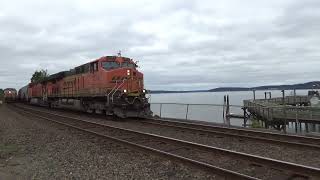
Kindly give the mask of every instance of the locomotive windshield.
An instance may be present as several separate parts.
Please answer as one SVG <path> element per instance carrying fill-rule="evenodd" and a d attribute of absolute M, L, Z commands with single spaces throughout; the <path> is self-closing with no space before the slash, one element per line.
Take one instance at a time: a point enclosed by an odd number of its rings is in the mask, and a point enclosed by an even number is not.
<path fill-rule="evenodd" d="M 121 67 L 125 67 L 134 68 L 135 66 L 135 64 L 128 62 L 122 62 L 121 65 Z"/>
<path fill-rule="evenodd" d="M 102 67 L 107 70 L 115 69 L 120 67 L 120 64 L 118 62 L 112 61 L 108 61 L 106 62 L 102 62 Z"/>
<path fill-rule="evenodd" d="M 106 62 L 102 62 L 102 67 L 106 70 L 116 69 L 121 67 L 122 68 L 135 68 L 136 66 L 137 65 L 131 62 L 123 62 L 122 61 L 121 66 L 119 62 L 113 61 L 108 61 Z"/>

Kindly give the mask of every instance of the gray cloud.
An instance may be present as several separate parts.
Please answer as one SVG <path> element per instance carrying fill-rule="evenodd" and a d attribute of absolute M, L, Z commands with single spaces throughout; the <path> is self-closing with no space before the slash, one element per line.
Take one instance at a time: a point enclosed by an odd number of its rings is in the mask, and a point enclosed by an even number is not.
<path fill-rule="evenodd" d="M 222 86 L 250 86 L 271 84 L 294 83 L 317 80 L 320 64 L 320 39 L 319 35 L 320 29 L 320 2 L 316 0 L 308 0 L 304 1 L 292 0 L 260 2 L 251 0 L 238 1 L 234 0 L 224 1 L 171 1 L 167 0 L 154 2 L 145 0 L 133 1 L 120 0 L 116 2 L 110 1 L 88 1 L 84 0 L 44 1 L 31 0 L 25 2 L 5 1 L 1 2 L 0 13 L 0 88 L 13 87 L 18 88 L 27 84 L 33 72 L 37 69 L 48 69 L 49 73 L 65 70 L 105 55 L 114 55 L 120 50 L 127 56 L 139 60 L 141 68 L 145 75 L 145 84 L 148 89 L 188 90 L 193 89 L 207 89 Z"/>

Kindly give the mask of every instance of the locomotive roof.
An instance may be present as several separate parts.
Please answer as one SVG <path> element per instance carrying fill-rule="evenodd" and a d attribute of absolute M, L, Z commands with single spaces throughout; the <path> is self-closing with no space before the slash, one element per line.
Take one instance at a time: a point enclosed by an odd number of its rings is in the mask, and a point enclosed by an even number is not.
<path fill-rule="evenodd" d="M 48 77 L 47 77 L 45 81 L 50 81 L 58 79 L 61 79 L 67 75 L 68 71 L 63 71 L 61 72 L 60 72 L 53 74 Z"/>
<path fill-rule="evenodd" d="M 28 85 L 33 85 L 35 84 L 48 82 L 64 78 L 66 76 L 67 76 L 68 71 L 61 71 L 63 72 L 59 72 L 51 75 L 43 79 L 43 80 L 31 83 Z"/>
<path fill-rule="evenodd" d="M 4 91 L 16 91 L 16 89 L 14 88 L 8 88 L 4 89 Z"/>
<path fill-rule="evenodd" d="M 102 57 L 101 57 L 97 59 L 91 61 L 87 63 L 86 64 L 90 64 L 90 63 L 105 59 L 110 60 L 116 60 L 117 57 L 122 58 L 126 61 L 128 61 L 133 60 L 127 57 L 121 56 L 104 56 Z M 79 66 L 85 65 L 85 64 L 83 64 Z"/>
<path fill-rule="evenodd" d="M 31 86 L 38 83 L 44 83 L 61 79 L 65 77 L 70 76 L 76 74 L 76 70 L 74 69 L 87 65 L 91 64 L 90 63 L 105 59 L 112 60 L 116 60 L 117 57 L 120 57 L 118 56 L 104 56 L 97 59 L 84 64 L 78 66 L 74 68 L 69 70 L 70 71 L 62 71 L 51 75 L 44 79 L 43 80 L 31 83 L 28 85 L 32 85 Z M 131 61 L 133 60 L 127 57 L 122 57 L 121 55 L 121 58 L 125 61 Z"/>

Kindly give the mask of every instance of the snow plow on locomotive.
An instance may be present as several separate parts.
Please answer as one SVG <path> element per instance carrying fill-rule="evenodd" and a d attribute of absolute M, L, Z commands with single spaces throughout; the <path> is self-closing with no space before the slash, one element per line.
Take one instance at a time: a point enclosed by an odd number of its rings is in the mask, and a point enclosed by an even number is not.
<path fill-rule="evenodd" d="M 137 70 L 137 65 L 133 60 L 125 57 L 117 56 L 105 56 L 86 64 L 77 67 L 69 71 L 65 71 L 54 74 L 39 82 L 31 83 L 28 86 L 28 94 L 23 97 L 27 97 L 27 101 L 33 104 L 37 104 L 60 108 L 69 108 L 81 110 L 89 112 L 105 113 L 107 115 L 115 115 L 122 118 L 131 117 L 148 117 L 152 115 L 148 101 L 145 92 L 143 78 L 143 74 Z"/>

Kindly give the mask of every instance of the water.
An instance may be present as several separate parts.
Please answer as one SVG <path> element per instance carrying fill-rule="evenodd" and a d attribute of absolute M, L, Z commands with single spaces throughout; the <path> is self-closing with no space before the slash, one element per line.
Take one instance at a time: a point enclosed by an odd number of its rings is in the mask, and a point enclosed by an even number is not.
<path fill-rule="evenodd" d="M 161 117 L 173 118 L 198 120 L 219 123 L 224 123 L 225 121 L 223 117 L 223 109 L 224 95 L 229 95 L 230 101 L 230 112 L 236 114 L 243 114 L 243 110 L 239 107 L 243 105 L 243 100 L 253 99 L 253 91 L 235 91 L 233 92 L 213 92 L 191 93 L 178 93 L 156 94 L 151 94 L 149 101 L 151 104 L 151 108 L 155 115 L 160 116 L 160 104 L 156 103 L 171 103 L 194 104 L 215 104 L 221 106 L 201 105 L 189 105 L 188 110 L 187 116 L 186 118 L 187 107 L 186 105 L 176 104 L 163 104 L 161 108 Z M 232 118 L 230 121 L 231 125 L 239 126 L 243 126 L 243 119 Z M 279 90 L 273 90 L 271 91 L 266 91 L 272 93 L 272 97 L 282 97 L 282 92 Z M 264 91 L 256 91 L 256 99 L 264 99 L 265 96 Z M 308 90 L 297 90 L 296 93 L 298 95 L 307 95 Z M 294 131 L 295 127 L 291 125 L 288 125 L 289 131 Z M 293 95 L 293 91 L 285 91 L 285 95 Z M 302 131 L 305 129 L 303 125 Z"/>

